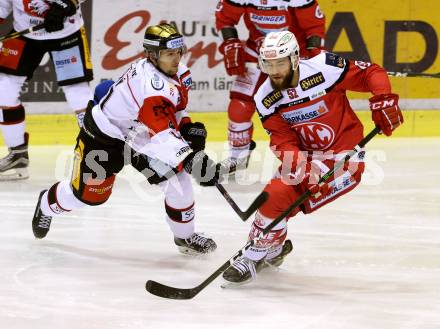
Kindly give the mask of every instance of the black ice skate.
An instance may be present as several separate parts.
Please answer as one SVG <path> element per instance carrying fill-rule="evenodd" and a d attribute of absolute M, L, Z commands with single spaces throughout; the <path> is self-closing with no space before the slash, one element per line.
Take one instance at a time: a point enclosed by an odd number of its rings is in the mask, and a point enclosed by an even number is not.
<path fill-rule="evenodd" d="M 225 173 L 230 175 L 234 173 L 238 170 L 242 170 L 247 169 L 252 151 L 256 148 L 256 143 L 252 140 L 249 147 L 249 150 L 244 150 L 243 153 L 247 152 L 247 155 L 246 155 L 242 157 L 230 157 L 220 162 L 223 168 L 224 172 Z"/>
<path fill-rule="evenodd" d="M 190 237 L 186 239 L 174 238 L 174 242 L 178 247 L 179 251 L 184 254 L 194 255 L 198 255 L 205 254 L 212 252 L 217 248 L 217 246 L 213 239 L 206 237 L 200 233 L 193 233 Z"/>
<path fill-rule="evenodd" d="M 292 244 L 290 240 L 286 240 L 283 246 L 280 254 L 270 259 L 265 259 L 258 261 L 254 261 L 244 256 L 241 256 L 234 260 L 231 266 L 228 267 L 223 274 L 223 278 L 228 282 L 221 287 L 225 288 L 230 286 L 236 286 L 248 283 L 255 279 L 256 279 L 256 274 L 265 268 L 270 267 L 278 267 L 282 264 L 284 259 L 293 249 Z"/>
<path fill-rule="evenodd" d="M 27 133 L 25 136 L 25 143 L 21 145 L 14 147 L 9 148 L 9 154 L 0 160 L 0 181 L 7 181 L 27 179 L 29 176 L 28 171 L 29 161 L 28 152 Z"/>
<path fill-rule="evenodd" d="M 40 194 L 38 200 L 35 211 L 34 216 L 32 221 L 32 225 L 33 233 L 36 238 L 40 239 L 44 238 L 47 234 L 49 230 L 52 218 L 51 216 L 47 216 L 43 214 L 41 209 L 40 206 L 43 195 L 47 190 L 43 190 Z"/>

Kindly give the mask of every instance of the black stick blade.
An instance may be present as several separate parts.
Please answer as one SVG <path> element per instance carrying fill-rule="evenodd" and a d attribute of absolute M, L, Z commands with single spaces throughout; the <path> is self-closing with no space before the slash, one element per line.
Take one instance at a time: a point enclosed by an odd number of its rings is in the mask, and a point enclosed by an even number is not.
<path fill-rule="evenodd" d="M 263 191 L 263 192 L 260 193 L 254 201 L 244 213 L 240 216 L 243 221 L 245 221 L 262 205 L 268 198 L 268 193 Z"/>
<path fill-rule="evenodd" d="M 159 297 L 173 299 L 182 299 L 180 300 L 192 299 L 199 291 L 196 289 L 183 289 L 167 286 L 152 280 L 148 280 L 146 284 L 146 290 L 150 293 Z"/>

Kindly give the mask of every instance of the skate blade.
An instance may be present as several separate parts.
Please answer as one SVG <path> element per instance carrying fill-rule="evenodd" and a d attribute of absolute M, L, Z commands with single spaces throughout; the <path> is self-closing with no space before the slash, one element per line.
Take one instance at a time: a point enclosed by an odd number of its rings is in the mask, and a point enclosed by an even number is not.
<path fill-rule="evenodd" d="M 190 248 L 182 246 L 177 246 L 179 252 L 185 255 L 195 257 L 202 257 L 209 254 L 211 252 L 205 253 L 198 252 Z"/>
<path fill-rule="evenodd" d="M 219 286 L 223 289 L 235 289 L 245 285 L 248 285 L 254 281 L 256 281 L 251 278 L 247 280 L 242 282 L 232 282 L 224 280 L 224 282 Z"/>
<path fill-rule="evenodd" d="M 29 174 L 27 168 L 19 168 L 15 169 L 10 169 L 2 173 L 0 173 L 0 181 L 12 181 L 28 179 L 29 178 Z"/>

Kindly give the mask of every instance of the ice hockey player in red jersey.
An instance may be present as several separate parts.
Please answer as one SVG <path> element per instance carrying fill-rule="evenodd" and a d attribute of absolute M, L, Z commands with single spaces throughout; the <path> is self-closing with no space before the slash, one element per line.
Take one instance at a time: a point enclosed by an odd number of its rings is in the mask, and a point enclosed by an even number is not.
<path fill-rule="evenodd" d="M 309 214 L 355 188 L 359 184 L 364 167 L 364 150 L 360 152 L 322 186 L 316 184 L 321 176 L 333 168 L 335 162 L 343 158 L 363 137 L 363 126 L 350 106 L 345 91 L 369 92 L 374 95 L 369 99 L 372 119 L 385 135 L 390 136 L 394 130 L 403 123 L 403 117 L 398 105 L 398 95 L 392 93 L 390 84 L 386 71 L 378 65 L 364 62 L 347 60 L 333 53 L 322 53 L 308 60 L 299 60 L 299 47 L 294 35 L 290 31 L 269 33 L 261 46 L 259 61 L 262 71 L 269 75 L 257 92 L 254 98 L 261 121 L 270 138 L 270 146 L 274 153 L 282 162 L 278 172 L 265 188 L 269 195 L 268 200 L 258 209 L 248 239 L 258 237 L 260 232 L 285 210 L 303 193 L 309 189 L 313 196 L 288 216 L 293 217 L 300 211 Z M 230 282 L 239 283 L 250 281 L 260 269 L 271 265 L 279 266 L 285 256 L 293 250 L 290 240 L 285 241 L 287 233 L 287 219 L 284 219 L 233 263 L 223 274 L 224 279 Z"/>
<path fill-rule="evenodd" d="M 87 39 L 80 7 L 78 0 L 34 0 L 30 1 L 18 0 L 0 0 L 0 23 L 12 12 L 13 22 L 13 31 L 20 31 L 43 24 L 44 28 L 14 39 L 4 41 L 0 53 L 0 125 L 5 142 L 9 149 L 8 155 L 0 160 L 0 180 L 12 180 L 25 179 L 29 177 L 28 170 L 29 163 L 28 150 L 28 135 L 25 131 L 25 109 L 19 98 L 21 89 L 26 80 L 31 79 L 45 54 L 49 52 L 54 68 L 58 84 L 62 88 L 69 106 L 77 115 L 78 124 L 81 125 L 88 101 L 91 97 L 89 81 L 93 80 L 93 71 Z"/>
<path fill-rule="evenodd" d="M 253 101 L 253 97 L 258 87 L 266 77 L 257 67 L 258 50 L 265 35 L 270 32 L 289 30 L 295 34 L 299 43 L 302 57 L 312 57 L 320 52 L 323 46 L 325 29 L 325 19 L 316 0 L 292 0 L 288 1 L 268 0 L 220 0 L 217 6 L 216 15 L 216 29 L 221 32 L 223 40 L 219 48 L 224 57 L 224 63 L 227 74 L 236 76 L 230 91 L 230 102 L 228 108 L 228 137 L 230 148 L 229 157 L 223 161 L 222 165 L 232 173 L 238 168 L 242 169 L 247 167 L 251 151 L 255 148 L 255 143 L 252 139 L 253 132 L 252 117 L 255 111 L 255 105 Z M 246 27 L 250 35 L 244 44 L 241 40 L 235 27 L 239 22 L 242 16 Z"/>
<path fill-rule="evenodd" d="M 116 175 L 128 162 L 146 177 L 151 184 L 158 184 L 165 195 L 166 219 L 174 235 L 174 241 L 181 252 L 193 254 L 209 253 L 217 248 L 215 242 L 210 238 L 195 232 L 194 221 L 194 199 L 190 173 L 201 185 L 212 186 L 219 177 L 218 166 L 204 154 L 206 130 L 202 123 L 190 121 L 186 108 L 188 101 L 188 92 L 191 85 L 191 74 L 187 67 L 179 62 L 186 50 L 182 36 L 173 25 L 163 23 L 147 27 L 143 43 L 146 57 L 132 64 L 122 76 L 112 84 L 108 92 L 97 104 L 91 101 L 84 118 L 84 124 L 77 138 L 74 166 L 71 180 L 60 181 L 40 193 L 32 223 L 33 232 L 36 238 L 44 238 L 48 232 L 53 217 L 87 205 L 94 206 L 102 204 L 110 198 Z"/>

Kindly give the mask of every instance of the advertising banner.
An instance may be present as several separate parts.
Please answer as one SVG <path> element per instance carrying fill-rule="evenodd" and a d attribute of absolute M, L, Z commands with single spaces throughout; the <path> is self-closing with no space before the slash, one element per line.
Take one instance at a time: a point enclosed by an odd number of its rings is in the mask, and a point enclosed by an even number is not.
<path fill-rule="evenodd" d="M 138 0 L 110 1 L 86 0 L 82 6 L 90 41 L 95 75 L 94 85 L 102 79 L 117 79 L 132 61 L 142 57 L 143 50 L 142 46 L 143 34 L 147 26 L 165 21 L 175 24 L 184 36 L 189 51 L 184 61 L 192 71 L 194 82 L 190 99 L 191 111 L 225 111 L 228 103 L 229 91 L 233 78 L 226 75 L 221 55 L 217 49 L 221 41 L 216 32 L 214 16 L 217 0 L 170 0 L 152 1 Z M 319 4 L 326 17 L 327 34 L 326 45 L 328 49 L 353 59 L 375 62 L 385 67 L 388 71 L 436 73 L 440 71 L 439 44 L 440 19 L 437 14 L 439 5 L 438 0 L 400 0 L 380 1 L 320 0 Z M 440 79 L 416 78 L 397 78 L 391 78 L 394 91 L 400 94 L 403 107 L 410 109 L 440 109 Z M 42 102 L 63 100 L 62 91 L 56 87 L 52 66 L 44 62 L 23 91 L 23 100 Z M 365 99 L 370 95 L 356 94 L 351 95 L 355 107 L 360 108 L 366 107 Z M 247 31 L 240 25 L 239 34 L 242 39 L 247 39 Z M 63 112 L 70 112 L 65 106 Z"/>

